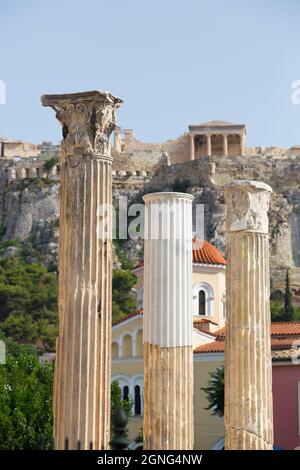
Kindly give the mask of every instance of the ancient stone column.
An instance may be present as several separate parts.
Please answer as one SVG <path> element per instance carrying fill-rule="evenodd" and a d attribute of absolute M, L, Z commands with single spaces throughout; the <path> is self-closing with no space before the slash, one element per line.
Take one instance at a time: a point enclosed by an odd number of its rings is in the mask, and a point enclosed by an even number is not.
<path fill-rule="evenodd" d="M 240 155 L 245 155 L 245 135 L 243 134 L 241 135 L 240 136 Z"/>
<path fill-rule="evenodd" d="M 271 334 L 269 298 L 270 275 L 269 270 L 268 212 L 270 196 L 272 189 L 264 183 L 253 181 L 236 181 L 224 189 L 227 207 L 227 232 L 226 305 L 227 316 L 226 325 L 227 329 L 225 355 L 225 407 L 226 449 L 246 450 L 265 449 L 272 449 L 273 441 L 272 380 L 271 346 L 270 342 Z"/>
<path fill-rule="evenodd" d="M 194 160 L 195 158 L 195 148 L 194 135 L 190 135 L 190 160 Z"/>
<path fill-rule="evenodd" d="M 211 156 L 211 135 L 207 135 L 206 137 L 207 141 L 207 156 Z"/>
<path fill-rule="evenodd" d="M 143 196 L 146 205 L 145 228 L 144 283 L 144 324 L 143 328 L 144 346 L 144 448 L 157 450 L 170 449 L 193 449 L 194 436 L 193 419 L 193 351 L 192 342 L 193 330 L 191 300 L 192 300 L 192 206 L 193 196 L 181 193 L 156 193 Z"/>
<path fill-rule="evenodd" d="M 224 156 L 228 156 L 228 135 L 224 134 L 223 137 L 223 154 Z"/>
<path fill-rule="evenodd" d="M 111 218 L 110 210 L 112 198 L 111 156 L 109 138 L 116 121 L 116 109 L 123 101 L 106 92 L 93 91 L 89 92 L 58 95 L 46 95 L 42 97 L 42 105 L 52 107 L 56 112 L 56 116 L 62 126 L 63 138 L 62 142 L 59 268 L 59 336 L 57 340 L 54 395 L 54 431 L 56 448 L 63 449 L 67 438 L 69 449 L 76 449 L 80 441 L 80 449 L 87 449 L 92 445 L 94 449 L 105 449 L 109 448 L 110 418 L 111 335 L 111 283 L 112 261 Z"/>

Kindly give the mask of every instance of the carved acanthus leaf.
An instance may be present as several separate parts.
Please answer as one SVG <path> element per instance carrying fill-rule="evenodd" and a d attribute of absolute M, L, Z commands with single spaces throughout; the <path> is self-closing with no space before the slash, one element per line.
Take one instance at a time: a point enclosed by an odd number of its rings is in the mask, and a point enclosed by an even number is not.
<path fill-rule="evenodd" d="M 232 232 L 237 231 L 248 231 L 264 233 L 268 234 L 268 213 L 270 197 L 272 190 L 267 184 L 251 181 L 238 181 L 227 186 L 225 190 L 225 195 L 228 214 L 227 218 L 228 224 L 228 230 Z"/>
<path fill-rule="evenodd" d="M 62 126 L 63 139 L 62 144 L 62 152 L 64 155 L 85 154 L 90 154 L 110 156 L 110 144 L 109 139 L 112 132 L 116 125 L 116 109 L 121 105 L 122 101 L 107 92 L 91 92 L 60 95 L 46 95 L 42 97 L 42 101 L 43 105 L 52 107 L 56 112 L 56 116 Z"/>

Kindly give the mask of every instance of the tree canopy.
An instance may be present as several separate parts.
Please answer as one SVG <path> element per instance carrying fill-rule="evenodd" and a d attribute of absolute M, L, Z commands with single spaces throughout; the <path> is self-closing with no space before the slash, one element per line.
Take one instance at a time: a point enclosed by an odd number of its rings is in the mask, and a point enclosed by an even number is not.
<path fill-rule="evenodd" d="M 210 374 L 210 379 L 207 387 L 201 389 L 205 392 L 209 404 L 206 409 L 210 410 L 212 414 L 222 417 L 224 414 L 224 366 L 221 366 L 211 373 Z"/>
<path fill-rule="evenodd" d="M 5 341 L 7 347 L 6 364 L 0 364 L 0 450 L 21 450 L 38 449 L 40 444 L 41 435 L 45 436 L 44 437 L 46 448 L 50 448 L 52 432 L 52 399 L 53 377 L 53 363 L 49 362 L 42 364 L 39 363 L 38 355 L 33 347 L 24 345 L 19 345 L 9 340 Z"/>

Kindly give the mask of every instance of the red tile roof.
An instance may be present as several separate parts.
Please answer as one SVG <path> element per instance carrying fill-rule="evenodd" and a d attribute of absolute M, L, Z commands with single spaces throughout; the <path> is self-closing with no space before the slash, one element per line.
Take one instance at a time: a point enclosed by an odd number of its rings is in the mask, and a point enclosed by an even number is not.
<path fill-rule="evenodd" d="M 284 356 L 290 357 L 288 353 L 286 355 L 285 352 L 291 349 L 294 342 L 295 342 L 296 338 L 300 340 L 300 324 L 299 320 L 294 322 L 273 322 L 271 325 L 271 345 L 272 351 L 278 360 Z M 210 343 L 202 345 L 198 347 L 194 350 L 194 353 L 205 353 L 224 352 L 225 348 L 225 344 L 226 328 L 224 327 L 214 332 L 216 340 Z M 285 354 L 279 354 L 275 355 L 275 351 L 283 351 Z M 282 336 L 279 338 L 276 336 Z"/>
<path fill-rule="evenodd" d="M 214 341 L 213 342 L 201 345 L 197 347 L 194 351 L 194 353 L 205 353 L 224 352 L 225 350 L 225 341 L 223 340 L 218 339 Z M 280 351 L 291 349 L 293 343 L 294 343 L 295 339 L 279 339 L 275 338 L 274 340 L 272 337 L 271 341 L 271 345 L 272 351 Z"/>
<path fill-rule="evenodd" d="M 226 261 L 218 249 L 208 242 L 197 239 L 193 239 L 192 247 L 193 251 L 193 263 L 205 264 L 222 265 L 226 265 Z"/>
<path fill-rule="evenodd" d="M 300 335 L 300 321 L 295 321 L 293 322 L 273 322 L 271 326 L 271 331 L 272 335 Z"/>
<path fill-rule="evenodd" d="M 214 325 L 218 325 L 219 324 L 209 319 L 201 318 L 197 319 L 199 318 L 194 318 L 193 321 L 194 326 L 196 324 L 203 324 L 210 323 Z"/>
<path fill-rule="evenodd" d="M 114 326 L 127 320 L 134 317 L 139 315 L 143 315 L 143 309 L 140 309 L 133 313 L 129 314 L 122 318 L 117 320 L 113 321 L 112 325 Z"/>
<path fill-rule="evenodd" d="M 199 264 L 222 265 L 226 265 L 226 261 L 218 249 L 208 242 L 197 239 L 193 239 L 192 244 L 192 257 L 193 263 Z M 141 261 L 132 269 L 137 269 L 144 266 L 143 260 Z"/>
<path fill-rule="evenodd" d="M 271 334 L 272 336 L 283 335 L 291 335 L 295 336 L 300 335 L 300 321 L 295 321 L 291 322 L 272 322 L 271 325 Z M 215 332 L 215 336 L 219 338 L 224 337 L 225 337 L 226 333 L 226 327 L 223 327 Z"/>

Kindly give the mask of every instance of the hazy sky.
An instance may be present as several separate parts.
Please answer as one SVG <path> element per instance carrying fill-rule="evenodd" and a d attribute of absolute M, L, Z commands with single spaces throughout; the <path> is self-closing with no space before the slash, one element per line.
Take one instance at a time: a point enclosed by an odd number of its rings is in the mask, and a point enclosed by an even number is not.
<path fill-rule="evenodd" d="M 188 125 L 215 119 L 247 124 L 247 145 L 289 145 L 300 144 L 300 105 L 293 105 L 291 99 L 291 83 L 300 78 L 300 0 L 294 0 L 47 0 L 0 0 L 0 79 L 6 83 L 6 105 L 0 105 L 0 136 L 26 140 L 38 143 L 44 140 L 60 141 L 61 130 L 52 110 L 41 106 L 40 95 L 47 93 L 73 92 L 97 89 L 108 90 L 125 101 L 119 112 L 119 125 L 132 128 L 139 139 L 152 142 L 175 138 L 186 131 Z"/>

